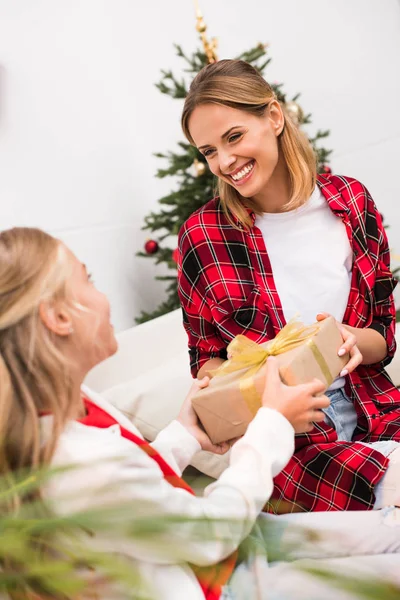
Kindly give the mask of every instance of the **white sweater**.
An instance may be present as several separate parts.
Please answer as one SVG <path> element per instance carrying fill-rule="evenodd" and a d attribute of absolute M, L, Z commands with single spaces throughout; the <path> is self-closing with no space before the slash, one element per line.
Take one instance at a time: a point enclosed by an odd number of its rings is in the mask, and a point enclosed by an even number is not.
<path fill-rule="evenodd" d="M 294 450 L 294 431 L 289 422 L 279 413 L 271 409 L 261 408 L 245 434 L 232 448 L 229 467 L 216 482 L 206 488 L 203 497 L 197 497 L 166 482 L 157 463 L 136 445 L 122 437 L 118 424 L 106 429 L 89 427 L 78 422 L 70 422 L 61 436 L 53 460 L 53 466 L 77 464 L 79 469 L 55 476 L 43 492 L 57 514 L 70 514 L 74 511 L 103 506 L 107 503 L 132 502 L 132 515 L 167 517 L 172 515 L 211 519 L 207 524 L 207 541 L 198 540 L 191 532 L 193 526 L 189 523 L 175 524 L 167 534 L 154 534 L 150 541 L 113 539 L 109 535 L 96 539 L 96 547 L 112 552 L 122 553 L 135 561 L 142 575 L 151 584 L 156 600 L 205 600 L 195 576 L 187 563 L 204 566 L 216 563 L 228 556 L 248 534 L 257 516 L 272 493 L 273 479 L 288 462 Z M 201 447 L 179 422 L 174 421 L 157 436 L 152 445 L 179 475 Z M 134 425 L 121 413 L 98 395 L 85 388 L 84 394 L 109 414 L 123 427 L 142 437 Z M 44 440 L 51 425 L 51 416 L 44 416 L 42 421 Z M 212 521 L 221 518 L 235 520 L 235 527 Z"/>

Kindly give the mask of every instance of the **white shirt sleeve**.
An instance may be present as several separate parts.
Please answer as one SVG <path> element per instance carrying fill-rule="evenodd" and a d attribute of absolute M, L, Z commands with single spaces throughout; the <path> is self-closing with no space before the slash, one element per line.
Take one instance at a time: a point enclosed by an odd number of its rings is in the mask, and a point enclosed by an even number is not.
<path fill-rule="evenodd" d="M 158 434 L 156 438 L 151 444 L 177 474 L 181 475 L 183 471 L 189 464 L 194 454 L 201 450 L 201 447 L 197 440 L 188 432 L 182 424 L 174 420 Z"/>
<path fill-rule="evenodd" d="M 116 550 L 115 545 L 118 537 L 118 550 L 140 560 L 163 564 L 186 562 L 204 566 L 217 563 L 234 551 L 251 529 L 257 516 L 272 493 L 274 476 L 286 465 L 294 450 L 294 431 L 289 422 L 279 413 L 271 409 L 261 408 L 242 439 L 235 444 L 231 452 L 230 465 L 218 480 L 206 489 L 204 497 L 197 497 L 182 489 L 171 486 L 164 478 L 160 469 L 153 459 L 129 441 L 111 434 L 109 430 L 82 427 L 80 431 L 75 423 L 75 433 L 66 431 L 60 441 L 54 464 L 80 463 L 81 469 L 60 474 L 50 482 L 45 493 L 52 502 L 55 512 L 69 514 L 73 511 L 118 506 L 119 519 L 112 523 L 111 533 L 104 536 L 110 550 Z M 119 535 L 129 527 L 129 518 L 138 519 L 143 523 L 146 518 L 161 522 L 167 528 L 154 529 L 151 535 L 140 536 L 140 532 L 130 539 L 121 540 Z M 178 461 L 186 454 L 185 461 L 194 448 L 192 436 L 184 436 L 181 431 L 182 454 Z M 163 445 L 169 437 L 180 431 L 173 423 L 159 436 Z"/>

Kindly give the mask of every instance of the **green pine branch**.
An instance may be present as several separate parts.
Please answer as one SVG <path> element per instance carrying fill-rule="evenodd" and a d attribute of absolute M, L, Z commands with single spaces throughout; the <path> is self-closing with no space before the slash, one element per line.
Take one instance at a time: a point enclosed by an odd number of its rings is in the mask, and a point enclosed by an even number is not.
<path fill-rule="evenodd" d="M 167 542 L 172 532 L 183 526 L 189 538 L 200 543 L 211 543 L 213 529 L 208 518 L 176 515 L 148 516 L 132 509 L 132 501 L 109 501 L 114 488 L 111 483 L 104 492 L 105 496 L 86 509 L 73 509 L 76 505 L 75 496 L 67 493 L 58 499 L 62 502 L 70 501 L 70 508 L 58 516 L 40 500 L 36 500 L 38 490 L 49 484 L 62 473 L 70 472 L 70 478 L 77 477 L 78 464 L 59 468 L 45 468 L 0 477 L 0 596 L 24 599 L 49 598 L 56 600 L 77 600 L 81 598 L 110 596 L 109 584 L 116 583 L 119 594 L 128 599 L 156 600 L 149 580 L 144 579 L 138 565 L 120 554 L 107 551 L 96 539 L 116 540 L 116 543 L 153 545 L 159 554 L 174 559 L 174 551 Z M 295 530 L 289 543 L 282 540 L 281 525 L 269 520 L 259 521 L 255 531 L 243 541 L 240 547 L 240 562 L 251 564 L 255 556 L 273 561 L 293 561 L 299 548 L 310 545 L 310 539 L 315 544 L 327 545 L 322 533 L 306 527 Z M 392 579 L 369 577 L 362 571 L 344 575 L 335 570 L 327 570 L 323 564 L 300 561 L 296 568 L 311 575 L 311 584 L 323 582 L 330 588 L 345 590 L 361 600 L 398 600 L 400 588 Z M 227 535 L 221 534 L 221 541 L 227 540 L 233 531 L 242 529 L 242 522 L 222 517 L 214 520 Z M 157 317 L 170 311 L 174 301 L 179 306 L 177 296 L 172 297 L 156 310 Z M 248 599 L 248 588 L 234 590 L 238 600 Z M 18 511 L 6 502 L 18 496 L 20 504 Z M 92 493 L 97 496 L 103 492 L 93 488 Z M 250 586 L 257 585 L 256 580 L 249 579 Z"/>

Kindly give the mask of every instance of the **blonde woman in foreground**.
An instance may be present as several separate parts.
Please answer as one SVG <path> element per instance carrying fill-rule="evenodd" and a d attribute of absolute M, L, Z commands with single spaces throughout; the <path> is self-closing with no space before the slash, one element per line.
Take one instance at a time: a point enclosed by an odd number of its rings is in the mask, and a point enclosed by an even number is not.
<path fill-rule="evenodd" d="M 167 532 L 154 533 L 149 542 L 109 538 L 95 540 L 98 548 L 125 555 L 139 567 L 144 581 L 154 591 L 154 598 L 169 600 L 211 600 L 234 597 L 228 581 L 245 569 L 244 565 L 237 567 L 236 549 L 249 533 L 273 489 L 273 479 L 287 463 L 294 451 L 294 433 L 308 430 L 324 417 L 321 410 L 329 405 L 325 396 L 315 397 L 323 388 L 320 382 L 289 388 L 281 383 L 273 358 L 268 364 L 268 378 L 261 408 L 243 437 L 232 448 L 230 466 L 217 481 L 207 488 L 203 497 L 196 497 L 180 476 L 194 454 L 201 449 L 224 453 L 228 446 L 214 446 L 199 427 L 188 396 L 183 404 L 179 417 L 161 432 L 153 444 L 147 444 L 137 429 L 114 407 L 82 385 L 88 370 L 117 351 L 108 299 L 96 289 L 84 266 L 62 242 L 37 229 L 17 228 L 0 233 L 0 474 L 9 476 L 21 469 L 33 470 L 42 465 L 61 466 L 75 464 L 80 468 L 58 474 L 41 491 L 43 499 L 57 514 L 71 514 L 75 511 L 130 502 L 133 517 L 183 517 Z M 323 526 L 333 530 L 341 526 L 340 547 L 329 544 L 329 555 L 368 554 L 399 551 L 398 530 L 381 525 L 377 513 L 330 514 Z M 261 588 L 266 592 L 278 585 L 263 559 Z M 203 541 L 194 535 L 196 518 L 207 519 L 207 538 Z M 323 554 L 323 546 L 316 543 L 311 551 Z M 369 530 L 369 544 L 359 531 Z M 320 529 L 319 515 L 309 515 L 315 522 Z M 346 551 L 343 530 L 350 541 Z M 137 589 L 137 598 L 149 597 Z M 195 384 L 194 388 L 208 384 L 205 380 Z M 342 525 L 336 517 L 345 517 Z"/>

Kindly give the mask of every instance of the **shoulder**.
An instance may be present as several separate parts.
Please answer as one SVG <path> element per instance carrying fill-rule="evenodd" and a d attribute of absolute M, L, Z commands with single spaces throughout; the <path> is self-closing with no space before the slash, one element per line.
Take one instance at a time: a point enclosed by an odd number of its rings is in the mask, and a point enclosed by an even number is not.
<path fill-rule="evenodd" d="M 347 176 L 332 174 L 330 175 L 318 175 L 318 181 L 322 186 L 326 185 L 335 187 L 340 194 L 345 197 L 356 197 L 360 195 L 369 196 L 369 193 L 367 189 L 361 182 L 354 178 Z"/>
<path fill-rule="evenodd" d="M 115 425 L 104 428 L 87 425 L 73 420 L 67 422 L 61 434 L 52 460 L 59 465 L 64 464 L 80 464 L 98 460 L 135 454 L 141 459 L 147 456 L 137 445 L 121 436 L 121 427 L 129 430 L 138 437 L 142 437 L 133 424 L 123 414 L 100 395 L 83 385 L 81 389 L 85 397 L 95 404 L 113 418 Z M 41 433 L 43 440 L 48 439 L 52 426 L 52 416 L 41 418 Z"/>
<path fill-rule="evenodd" d="M 317 180 L 322 192 L 323 192 L 329 203 L 336 200 L 340 202 L 348 209 L 350 214 L 357 218 L 361 218 L 365 220 L 367 214 L 376 214 L 377 210 L 374 202 L 366 186 L 358 180 L 351 177 L 339 175 L 319 175 Z"/>
<path fill-rule="evenodd" d="M 339 206 L 345 209 L 349 217 L 352 229 L 371 240 L 383 239 L 386 235 L 384 229 L 383 218 L 376 206 L 374 201 L 365 185 L 356 179 L 351 177 L 336 175 L 330 175 L 326 176 L 318 175 L 318 182 L 330 206 L 334 210 Z"/>
<path fill-rule="evenodd" d="M 193 213 L 190 216 L 184 223 L 181 228 L 179 234 L 179 244 L 181 245 L 190 239 L 194 244 L 199 240 L 203 240 L 208 238 L 208 232 L 209 228 L 220 227 L 228 223 L 221 204 L 219 197 L 215 197 Z"/>
<path fill-rule="evenodd" d="M 61 434 L 53 457 L 52 464 L 59 466 L 64 465 L 85 465 L 89 466 L 98 461 L 102 461 L 113 460 L 118 457 L 131 456 L 136 454 L 139 459 L 147 455 L 140 448 L 128 440 L 122 437 L 119 424 L 108 428 L 101 428 L 85 425 L 75 421 L 69 421 Z"/>
<path fill-rule="evenodd" d="M 94 499 L 105 501 L 112 499 L 118 494 L 118 486 L 123 483 L 128 472 L 139 481 L 143 479 L 157 479 L 158 468 L 155 462 L 137 446 L 121 436 L 117 429 L 102 429 L 88 426 L 72 421 L 67 424 L 58 441 L 51 463 L 53 471 L 44 487 L 44 496 L 54 504 L 57 513 L 67 513 L 73 510 L 84 510 L 93 505 Z"/>

